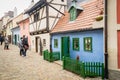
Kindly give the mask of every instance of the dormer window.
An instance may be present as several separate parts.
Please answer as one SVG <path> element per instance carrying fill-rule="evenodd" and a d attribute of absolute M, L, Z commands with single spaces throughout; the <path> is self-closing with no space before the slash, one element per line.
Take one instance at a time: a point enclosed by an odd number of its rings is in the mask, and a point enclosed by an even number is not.
<path fill-rule="evenodd" d="M 68 10 L 70 14 L 70 21 L 74 21 L 83 10 L 84 9 L 75 3 L 78 1 L 74 0 L 73 0 L 71 5 L 69 9 Z"/>
<path fill-rule="evenodd" d="M 77 16 L 76 15 L 77 13 L 75 8 L 73 6 L 70 11 L 70 21 L 74 21 L 75 20 Z"/>

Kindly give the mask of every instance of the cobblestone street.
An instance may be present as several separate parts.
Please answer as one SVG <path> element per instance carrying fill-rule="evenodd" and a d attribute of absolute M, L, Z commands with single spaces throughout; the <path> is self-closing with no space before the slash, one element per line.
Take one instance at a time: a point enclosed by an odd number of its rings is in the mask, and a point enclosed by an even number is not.
<path fill-rule="evenodd" d="M 62 66 L 55 63 L 51 63 L 44 60 L 42 59 L 44 58 L 37 53 L 33 53 L 29 51 L 27 52 L 27 56 L 25 57 L 19 56 L 19 48 L 17 46 L 11 45 L 10 46 L 10 50 L 5 50 L 4 51 L 3 46 L 0 45 L 0 80 L 101 80 L 99 79 L 87 79 L 89 78 L 84 79 L 77 75 L 62 69 Z"/>

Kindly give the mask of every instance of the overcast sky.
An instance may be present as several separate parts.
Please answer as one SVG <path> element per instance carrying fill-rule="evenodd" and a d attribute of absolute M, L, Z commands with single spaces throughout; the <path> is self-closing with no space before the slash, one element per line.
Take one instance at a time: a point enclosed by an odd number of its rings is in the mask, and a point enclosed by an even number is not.
<path fill-rule="evenodd" d="M 19 14 L 24 11 L 25 8 L 26 9 L 29 6 L 32 0 L 0 0 L 0 19 L 4 15 L 4 13 L 9 11 L 13 11 L 15 7 L 17 8 L 17 14 Z M 78 0 L 78 1 L 90 1 L 90 0 Z M 39 0 L 34 0 L 35 3 L 38 2 Z M 68 1 L 69 1 L 69 0 Z M 71 1 L 71 0 L 70 0 Z"/>
<path fill-rule="evenodd" d="M 5 12 L 9 11 L 13 11 L 14 9 L 15 6 L 17 9 L 17 13 L 19 14 L 25 10 L 23 9 L 26 9 L 30 4 L 32 0 L 0 0 L 0 19 L 4 14 Z M 40 0 L 34 0 L 35 3 L 39 1 Z"/>

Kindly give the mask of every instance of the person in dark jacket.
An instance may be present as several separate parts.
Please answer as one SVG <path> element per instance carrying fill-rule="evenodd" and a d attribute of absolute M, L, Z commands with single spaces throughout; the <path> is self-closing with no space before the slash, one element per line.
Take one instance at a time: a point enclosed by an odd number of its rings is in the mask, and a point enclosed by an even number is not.
<path fill-rule="evenodd" d="M 26 56 L 26 53 L 29 47 L 28 42 L 28 38 L 24 36 L 26 35 L 23 35 L 23 43 L 24 51 L 23 55 Z"/>
<path fill-rule="evenodd" d="M 2 34 L 0 37 L 1 46 L 4 40 L 4 38 Z"/>

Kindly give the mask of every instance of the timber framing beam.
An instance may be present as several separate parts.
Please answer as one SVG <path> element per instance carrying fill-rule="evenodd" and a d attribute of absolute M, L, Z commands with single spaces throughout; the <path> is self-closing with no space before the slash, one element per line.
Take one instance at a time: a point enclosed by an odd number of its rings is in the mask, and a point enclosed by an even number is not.
<path fill-rule="evenodd" d="M 46 30 L 43 30 L 39 31 L 41 30 L 38 31 L 30 32 L 30 35 L 35 35 L 48 33 L 50 32 L 48 31 L 45 29 Z"/>
<path fill-rule="evenodd" d="M 35 22 L 29 23 L 31 24 L 35 23 L 42 20 L 42 19 L 46 19 L 48 17 L 42 17 L 42 18 Z M 61 18 L 59 17 L 53 16 L 49 16 L 49 18 Z"/>
<path fill-rule="evenodd" d="M 57 9 L 48 3 L 45 3 L 48 5 L 52 8 L 59 12 L 60 13 L 65 16 L 65 14 L 61 12 Z"/>
<path fill-rule="evenodd" d="M 47 31 L 49 31 L 49 7 L 48 7 L 48 4 L 46 4 L 46 29 L 47 29 Z M 47 2 L 46 2 L 47 3 Z"/>

